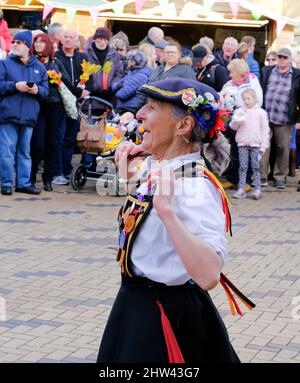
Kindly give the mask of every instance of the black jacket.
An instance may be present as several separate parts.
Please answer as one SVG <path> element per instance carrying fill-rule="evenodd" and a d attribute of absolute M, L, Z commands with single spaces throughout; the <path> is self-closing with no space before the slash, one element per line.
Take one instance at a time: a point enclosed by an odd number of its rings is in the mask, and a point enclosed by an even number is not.
<path fill-rule="evenodd" d="M 54 58 L 50 58 L 48 62 L 44 64 L 46 71 L 50 70 L 54 70 L 62 74 L 62 82 L 72 91 L 73 86 L 72 85 L 70 78 L 66 70 L 61 62 L 55 57 Z M 49 92 L 48 96 L 44 99 L 42 101 L 43 104 L 59 104 L 63 105 L 61 97 L 58 88 L 57 84 L 51 84 L 49 80 Z"/>
<path fill-rule="evenodd" d="M 223 50 L 219 51 L 216 51 L 214 54 L 215 58 L 219 64 L 226 68 L 227 70 L 227 65 L 228 65 L 230 61 L 226 61 L 223 56 Z M 238 54 L 236 53 L 235 53 L 232 58 L 232 59 L 239 58 Z"/>
<path fill-rule="evenodd" d="M 72 87 L 71 92 L 78 98 L 80 98 L 82 93 L 82 89 L 77 86 L 80 80 L 80 76 L 82 73 L 82 69 L 81 65 L 84 60 L 88 61 L 88 58 L 86 54 L 78 51 L 78 49 L 74 51 L 74 55 L 72 57 L 66 56 L 64 52 L 61 49 L 56 52 L 56 56 L 61 62 L 65 68 L 71 80 Z M 86 84 L 86 90 L 92 91 L 93 87 L 91 77 Z"/>
<path fill-rule="evenodd" d="M 289 98 L 289 105 L 288 114 L 290 121 L 290 125 L 295 123 L 300 122 L 300 70 L 292 67 L 292 84 L 290 93 Z M 265 66 L 262 70 L 262 75 L 260 80 L 264 97 L 267 90 L 268 81 L 273 69 L 277 66 Z M 263 102 L 263 109 L 265 106 Z"/>
<path fill-rule="evenodd" d="M 206 69 L 197 69 L 196 76 L 196 77 L 198 81 L 207 85 L 213 88 L 217 91 L 220 92 L 226 82 L 228 82 L 229 78 L 228 72 L 221 64 L 220 66 L 219 62 L 215 59 L 204 68 Z"/>

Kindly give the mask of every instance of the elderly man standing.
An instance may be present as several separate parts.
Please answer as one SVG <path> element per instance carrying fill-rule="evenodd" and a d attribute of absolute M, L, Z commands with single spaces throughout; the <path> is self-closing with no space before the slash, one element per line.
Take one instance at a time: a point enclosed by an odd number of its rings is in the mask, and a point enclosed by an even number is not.
<path fill-rule="evenodd" d="M 139 46 L 144 43 L 148 43 L 154 46 L 156 41 L 164 39 L 164 32 L 161 28 L 155 27 L 151 27 L 148 31 L 147 35 L 141 42 L 140 40 Z"/>
<path fill-rule="evenodd" d="M 115 50 L 108 45 L 111 38 L 111 34 L 110 30 L 104 27 L 97 28 L 85 51 L 89 61 L 90 62 L 101 66 L 103 68 L 98 72 L 93 74 L 93 90 L 92 94 L 98 97 L 106 99 L 108 101 L 112 101 L 112 94 L 111 87 L 113 82 L 119 80 L 123 71 L 123 67 L 119 55 L 116 50 Z"/>
<path fill-rule="evenodd" d="M 290 49 L 286 48 L 282 48 L 277 52 L 278 64 L 274 66 L 265 66 L 262 71 L 262 77 L 261 81 L 264 97 L 264 108 L 267 112 L 270 123 L 271 137 L 273 136 L 275 155 L 275 161 L 273 173 L 276 188 L 283 189 L 286 187 L 286 180 L 289 170 L 289 158 L 292 124 L 296 124 L 296 129 L 300 129 L 300 70 L 292 67 L 292 53 Z M 267 150 L 262 161 L 262 182 L 267 183 L 270 150 Z"/>
<path fill-rule="evenodd" d="M 229 37 L 224 40 L 223 46 L 221 51 L 214 53 L 215 57 L 219 64 L 223 65 L 227 70 L 227 66 L 231 60 L 238 57 L 237 51 L 238 47 L 238 42 L 235 38 L 231 37 Z"/>
<path fill-rule="evenodd" d="M 21 192 L 31 194 L 39 194 L 40 190 L 33 186 L 30 181 L 31 168 L 30 143 L 33 130 L 36 123 L 40 108 L 39 99 L 48 95 L 48 77 L 44 66 L 40 63 L 36 57 L 30 54 L 30 50 L 32 43 L 32 35 L 31 31 L 23 31 L 17 33 L 14 38 L 12 45 L 11 54 L 4 60 L 0 60 L 0 162 L 1 184 L 1 193 L 4 195 L 12 195 L 12 191 L 15 162 L 16 162 L 16 192 Z"/>
<path fill-rule="evenodd" d="M 62 46 L 56 53 L 56 57 L 60 60 L 68 73 L 72 83 L 71 91 L 78 99 L 89 95 L 92 88 L 90 79 L 86 84 L 85 89 L 80 86 L 80 77 L 83 72 L 81 65 L 84 60 L 88 61 L 87 55 L 79 51 L 78 46 L 78 33 L 70 28 L 62 32 Z M 58 130 L 56 154 L 56 165 L 55 176 L 52 183 L 58 185 L 65 185 L 69 183 L 69 179 L 72 169 L 72 159 L 76 143 L 76 136 L 79 129 L 79 121 L 66 117 Z"/>

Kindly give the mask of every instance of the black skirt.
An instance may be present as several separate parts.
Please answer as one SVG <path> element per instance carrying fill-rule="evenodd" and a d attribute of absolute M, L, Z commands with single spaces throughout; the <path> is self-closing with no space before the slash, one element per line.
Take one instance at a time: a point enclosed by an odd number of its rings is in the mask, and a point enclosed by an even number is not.
<path fill-rule="evenodd" d="M 231 344 L 224 324 L 208 293 L 194 283 L 189 282 L 179 286 L 167 286 L 141 277 L 127 278 L 123 277 L 121 286 L 113 306 L 102 338 L 97 363 L 168 363 L 168 354 L 161 322 L 161 313 L 155 301 L 159 300 L 162 304 L 165 312 L 170 322 L 186 364 L 213 363 L 240 363 L 239 359 Z"/>

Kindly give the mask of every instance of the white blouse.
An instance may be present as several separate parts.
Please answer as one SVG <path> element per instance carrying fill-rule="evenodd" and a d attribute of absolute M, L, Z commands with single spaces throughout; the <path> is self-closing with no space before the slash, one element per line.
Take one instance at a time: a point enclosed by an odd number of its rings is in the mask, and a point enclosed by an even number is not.
<path fill-rule="evenodd" d="M 225 216 L 222 209 L 221 197 L 210 180 L 200 176 L 192 178 L 180 178 L 175 181 L 175 194 L 173 202 L 174 210 L 179 218 L 191 233 L 208 242 L 216 251 L 223 262 L 226 255 L 226 249 Z M 152 208 L 147 218 L 141 227 L 133 245 L 131 256 L 133 264 L 133 270 L 136 275 L 146 277 L 157 282 L 164 283 L 168 285 L 180 285 L 186 283 L 191 277 L 186 270 L 168 235 L 166 228 L 156 212 L 155 208 Z M 202 160 L 198 151 L 196 152 L 174 158 L 165 163 L 157 163 L 153 165 L 154 158 L 151 156 L 146 159 L 141 169 L 141 173 L 148 172 L 160 166 L 166 166 L 176 169 L 184 163 Z M 138 192 L 144 193 L 146 186 L 144 182 L 139 188 Z"/>

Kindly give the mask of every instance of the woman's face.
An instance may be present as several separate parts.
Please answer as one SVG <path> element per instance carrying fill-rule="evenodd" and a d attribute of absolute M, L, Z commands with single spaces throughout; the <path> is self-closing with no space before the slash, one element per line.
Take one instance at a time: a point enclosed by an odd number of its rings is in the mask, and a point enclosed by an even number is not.
<path fill-rule="evenodd" d="M 34 43 L 34 47 L 37 54 L 42 54 L 44 52 L 46 44 L 45 41 L 44 41 L 40 38 L 38 38 Z"/>
<path fill-rule="evenodd" d="M 243 82 L 241 81 L 243 80 L 245 75 L 235 71 L 230 71 L 230 76 L 233 81 L 237 83 Z"/>
<path fill-rule="evenodd" d="M 151 100 L 139 110 L 136 116 L 137 119 L 142 121 L 142 124 L 145 130 L 142 143 L 141 145 L 145 151 L 158 157 L 163 155 L 173 142 L 176 136 L 176 120 L 172 114 L 171 107 L 169 104 L 156 101 L 157 100 Z"/>
<path fill-rule="evenodd" d="M 267 64 L 265 65 L 276 65 L 277 63 L 277 56 L 273 56 L 271 55 L 267 57 L 266 62 Z"/>
<path fill-rule="evenodd" d="M 176 65 L 178 63 L 180 56 L 180 54 L 177 47 L 172 45 L 168 46 L 164 49 L 164 56 L 166 64 L 170 66 Z"/>

